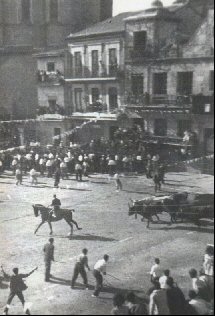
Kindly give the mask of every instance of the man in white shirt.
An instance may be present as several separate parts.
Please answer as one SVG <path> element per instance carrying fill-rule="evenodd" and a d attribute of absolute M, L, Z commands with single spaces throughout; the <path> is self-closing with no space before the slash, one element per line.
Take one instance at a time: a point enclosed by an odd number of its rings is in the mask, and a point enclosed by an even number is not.
<path fill-rule="evenodd" d="M 170 275 L 170 271 L 169 270 L 165 270 L 164 273 L 165 274 L 161 277 L 160 277 L 159 281 L 161 289 L 169 289 L 169 286 L 167 285 L 167 281 Z"/>
<path fill-rule="evenodd" d="M 109 257 L 108 255 L 104 255 L 104 258 L 101 260 L 100 260 L 95 264 L 93 273 L 96 280 L 96 285 L 94 293 L 92 296 L 93 297 L 98 297 L 102 289 L 103 285 L 103 278 L 102 274 L 105 275 L 106 275 L 106 271 L 107 263 L 109 259 Z"/>
<path fill-rule="evenodd" d="M 154 280 L 158 278 L 159 280 L 162 275 L 162 270 L 160 266 L 160 260 L 159 258 L 155 258 L 155 264 L 152 266 L 150 274 L 151 276 L 151 282 L 153 283 Z"/>
<path fill-rule="evenodd" d="M 89 272 L 90 270 L 90 268 L 88 264 L 88 256 L 87 258 L 88 251 L 87 249 L 83 249 L 82 252 L 82 254 L 78 256 L 76 262 L 73 275 L 71 288 L 73 289 L 75 285 L 75 283 L 79 275 L 80 274 L 84 282 L 86 289 L 88 289 L 88 281 L 87 274 L 85 268 L 87 268 Z"/>

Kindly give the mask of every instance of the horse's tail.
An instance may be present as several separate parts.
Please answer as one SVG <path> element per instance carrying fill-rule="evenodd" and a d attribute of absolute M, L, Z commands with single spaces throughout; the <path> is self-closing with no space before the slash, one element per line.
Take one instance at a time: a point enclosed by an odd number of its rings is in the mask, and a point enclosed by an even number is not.
<path fill-rule="evenodd" d="M 33 206 L 35 217 L 38 217 L 39 216 L 39 212 L 38 208 L 34 205 Z"/>

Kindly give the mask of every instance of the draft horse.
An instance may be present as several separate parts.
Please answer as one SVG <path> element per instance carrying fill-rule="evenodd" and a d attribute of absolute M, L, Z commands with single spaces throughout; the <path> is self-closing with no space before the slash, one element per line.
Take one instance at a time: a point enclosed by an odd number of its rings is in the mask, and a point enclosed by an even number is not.
<path fill-rule="evenodd" d="M 36 234 L 41 227 L 41 226 L 47 222 L 50 228 L 50 235 L 54 234 L 53 233 L 52 224 L 53 222 L 57 222 L 63 220 L 65 220 L 68 225 L 69 225 L 71 229 L 71 233 L 70 236 L 74 235 L 73 234 L 73 223 L 79 231 L 83 229 L 79 227 L 76 221 L 73 220 L 73 213 L 76 210 L 60 209 L 58 213 L 59 213 L 57 217 L 51 216 L 50 217 L 50 213 L 51 209 L 39 204 L 34 204 L 33 207 L 35 217 L 41 216 L 41 222 L 35 231 L 34 234 Z"/>

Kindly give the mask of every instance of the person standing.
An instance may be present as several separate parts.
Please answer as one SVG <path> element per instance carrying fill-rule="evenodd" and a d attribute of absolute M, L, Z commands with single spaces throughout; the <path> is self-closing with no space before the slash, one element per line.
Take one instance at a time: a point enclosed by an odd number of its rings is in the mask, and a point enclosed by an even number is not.
<path fill-rule="evenodd" d="M 84 282 L 86 289 L 88 289 L 88 281 L 87 274 L 85 268 L 87 268 L 89 272 L 90 270 L 90 268 L 88 264 L 88 256 L 87 258 L 88 251 L 87 249 L 83 249 L 82 252 L 82 254 L 78 256 L 74 270 L 72 281 L 72 283 L 71 288 L 73 289 L 75 285 L 75 283 L 79 275 L 80 274 Z"/>
<path fill-rule="evenodd" d="M 80 162 L 77 162 L 75 166 L 76 180 L 81 182 L 82 180 L 82 175 L 83 171 L 82 166 Z"/>
<path fill-rule="evenodd" d="M 18 187 L 19 184 L 22 185 L 22 172 L 20 168 L 16 169 L 15 174 L 16 180 L 16 184 Z"/>
<path fill-rule="evenodd" d="M 8 299 L 7 304 L 4 310 L 4 315 L 8 315 L 9 309 L 10 309 L 10 305 L 12 302 L 15 296 L 17 296 L 21 302 L 25 311 L 26 315 L 30 315 L 30 310 L 25 308 L 25 299 L 23 293 L 27 288 L 23 280 L 27 278 L 35 272 L 38 268 L 36 268 L 33 270 L 28 274 L 19 274 L 19 270 L 18 268 L 14 268 L 13 271 L 13 275 L 9 277 L 10 279 L 10 293 Z M 4 271 L 2 266 L 2 270 L 4 274 L 8 276 Z"/>
<path fill-rule="evenodd" d="M 50 238 L 49 241 L 50 242 L 46 244 L 43 249 L 44 254 L 45 270 L 45 282 L 49 282 L 51 277 L 51 265 L 53 261 L 54 263 L 54 238 Z"/>
<path fill-rule="evenodd" d="M 172 277 L 169 277 L 167 281 L 167 285 L 169 286 L 169 289 L 167 289 L 167 300 L 171 316 L 172 315 L 186 315 L 187 313 L 187 303 L 183 293 L 180 288 L 176 285 L 175 286 L 174 281 Z"/>
<path fill-rule="evenodd" d="M 212 295 L 214 295 L 214 246 L 212 245 L 208 245 L 205 252 L 203 266 L 204 272 L 208 282 Z"/>
<path fill-rule="evenodd" d="M 102 274 L 105 275 L 106 275 L 106 269 L 108 260 L 109 262 L 109 257 L 108 255 L 104 255 L 103 259 L 100 260 L 95 264 L 93 274 L 96 280 L 96 285 L 94 293 L 92 296 L 93 297 L 98 297 L 102 289 L 103 285 L 103 278 Z"/>
<path fill-rule="evenodd" d="M 162 289 L 161 288 L 159 283 L 157 281 L 155 284 L 155 289 L 151 295 L 150 296 L 149 311 L 149 315 L 170 315 L 170 311 L 168 305 L 167 297 L 167 293 L 166 290 Z"/>

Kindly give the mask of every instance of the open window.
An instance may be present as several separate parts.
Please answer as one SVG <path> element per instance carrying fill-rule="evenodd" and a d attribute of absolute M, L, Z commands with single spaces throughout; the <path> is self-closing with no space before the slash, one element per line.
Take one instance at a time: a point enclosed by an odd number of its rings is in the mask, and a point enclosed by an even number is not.
<path fill-rule="evenodd" d="M 184 135 L 185 131 L 189 131 L 191 127 L 191 121 L 189 120 L 180 120 L 178 121 L 177 136 L 180 137 L 184 137 Z"/>
<path fill-rule="evenodd" d="M 131 76 L 131 80 L 132 94 L 136 96 L 143 95 L 144 91 L 144 79 L 143 75 L 139 74 L 135 75 L 133 75 Z"/>
<path fill-rule="evenodd" d="M 114 109 L 118 107 L 118 95 L 117 88 L 113 87 L 112 87 L 110 88 L 109 89 L 109 105 L 110 109 Z"/>
<path fill-rule="evenodd" d="M 117 66 L 118 68 L 117 59 L 117 50 L 114 48 L 110 49 L 109 50 L 109 75 L 114 77 L 115 75 L 116 77 L 117 71 Z"/>
<path fill-rule="evenodd" d="M 167 73 L 165 72 L 161 72 L 163 73 L 154 73 L 153 76 L 153 94 L 156 95 L 166 95 L 167 93 Z"/>
<path fill-rule="evenodd" d="M 47 65 L 47 71 L 50 72 L 55 72 L 56 68 L 55 70 L 55 63 L 53 62 L 48 62 Z"/>
<path fill-rule="evenodd" d="M 134 49 L 135 55 L 140 57 L 143 56 L 144 53 L 146 49 L 147 39 L 147 32 L 145 31 L 137 31 L 139 32 L 134 32 Z"/>
<path fill-rule="evenodd" d="M 98 77 L 99 75 L 99 61 L 98 50 L 93 50 L 92 53 L 92 76 L 94 77 Z"/>
<path fill-rule="evenodd" d="M 94 104 L 99 100 L 100 96 L 100 92 L 98 88 L 92 88 L 92 103 L 94 103 Z"/>
<path fill-rule="evenodd" d="M 58 0 L 50 0 L 50 6 L 49 10 L 50 14 L 50 21 L 53 22 L 57 22 L 58 20 Z"/>
<path fill-rule="evenodd" d="M 209 89 L 210 91 L 214 91 L 214 70 L 212 70 L 210 71 L 209 84 Z"/>
<path fill-rule="evenodd" d="M 75 76 L 78 77 L 82 77 L 82 57 L 81 52 L 75 52 L 75 56 L 74 60 L 75 66 L 74 64 Z"/>
<path fill-rule="evenodd" d="M 177 77 L 177 93 L 180 95 L 182 95 L 187 96 L 192 95 L 193 89 L 193 72 L 178 72 Z"/>
<path fill-rule="evenodd" d="M 31 18 L 31 0 L 22 0 L 21 3 L 22 20 L 22 22 L 30 22 Z"/>

